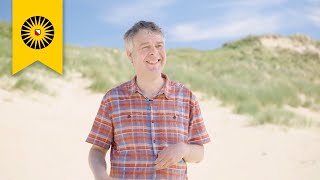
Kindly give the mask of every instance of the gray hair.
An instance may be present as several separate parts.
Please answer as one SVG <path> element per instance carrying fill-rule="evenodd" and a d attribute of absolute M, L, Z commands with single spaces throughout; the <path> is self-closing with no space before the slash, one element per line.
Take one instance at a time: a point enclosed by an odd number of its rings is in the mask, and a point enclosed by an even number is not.
<path fill-rule="evenodd" d="M 124 34 L 123 40 L 124 38 L 125 46 L 126 50 L 132 51 L 133 47 L 133 38 L 140 30 L 144 29 L 149 31 L 158 33 L 164 36 L 164 34 L 159 26 L 154 23 L 155 22 L 147 21 L 140 21 L 136 23 Z"/>

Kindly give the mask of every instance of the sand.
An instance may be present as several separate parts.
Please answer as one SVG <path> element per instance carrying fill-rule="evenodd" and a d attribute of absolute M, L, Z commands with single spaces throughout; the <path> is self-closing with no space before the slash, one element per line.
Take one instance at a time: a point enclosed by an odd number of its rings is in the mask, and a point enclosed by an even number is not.
<path fill-rule="evenodd" d="M 57 93 L 54 97 L 41 94 L 26 94 L 6 91 L 0 89 L 0 140 L 1 144 L 0 163 L 0 180 L 86 180 L 93 179 L 87 161 L 87 157 L 90 146 L 85 140 L 97 111 L 103 94 L 94 94 L 84 88 L 89 84 L 79 78 L 69 83 L 62 81 L 55 81 L 53 88 Z M 230 180 L 234 179 L 241 180 L 320 180 L 320 129 L 297 129 L 272 126 L 249 126 L 249 117 L 233 114 L 230 108 L 222 107 L 218 100 L 201 100 L 200 103 L 207 128 L 212 139 L 211 143 L 205 145 L 205 158 L 201 163 L 188 165 L 189 180 Z"/>

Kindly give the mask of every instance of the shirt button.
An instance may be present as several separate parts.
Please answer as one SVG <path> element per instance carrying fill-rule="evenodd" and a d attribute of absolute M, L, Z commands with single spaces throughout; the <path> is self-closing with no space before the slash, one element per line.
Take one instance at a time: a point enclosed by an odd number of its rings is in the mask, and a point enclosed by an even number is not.
<path fill-rule="evenodd" d="M 154 123 L 154 121 L 151 122 Z"/>
<path fill-rule="evenodd" d="M 153 143 L 157 142 L 155 141 L 157 140 L 153 140 Z"/>

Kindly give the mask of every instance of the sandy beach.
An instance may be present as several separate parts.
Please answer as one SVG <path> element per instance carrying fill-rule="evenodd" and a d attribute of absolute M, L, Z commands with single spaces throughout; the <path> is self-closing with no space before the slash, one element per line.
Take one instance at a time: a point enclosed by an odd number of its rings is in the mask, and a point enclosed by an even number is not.
<path fill-rule="evenodd" d="M 86 180 L 93 179 L 87 161 L 87 157 L 90 145 L 84 142 L 91 127 L 103 94 L 94 94 L 84 88 L 89 83 L 80 79 L 76 79 L 71 82 L 57 81 L 51 89 L 57 93 L 54 97 L 37 93 L 25 95 L 21 92 L 10 92 L 0 89 L 0 140 L 1 144 L 0 163 L 0 180 Z M 194 180 L 288 180 L 320 180 L 320 129 L 296 129 L 270 125 L 264 126 L 250 126 L 248 117 L 232 113 L 230 108 L 222 107 L 218 100 L 201 100 L 200 103 L 207 128 L 212 140 L 210 144 L 205 145 L 205 158 L 200 164 L 188 164 L 189 179 Z"/>

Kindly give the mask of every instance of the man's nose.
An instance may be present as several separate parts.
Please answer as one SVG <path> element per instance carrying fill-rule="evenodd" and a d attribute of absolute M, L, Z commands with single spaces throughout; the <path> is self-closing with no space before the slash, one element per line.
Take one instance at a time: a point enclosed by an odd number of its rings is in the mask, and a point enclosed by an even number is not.
<path fill-rule="evenodd" d="M 157 51 L 157 48 L 154 46 L 153 45 L 150 49 L 150 55 L 156 55 Z"/>

